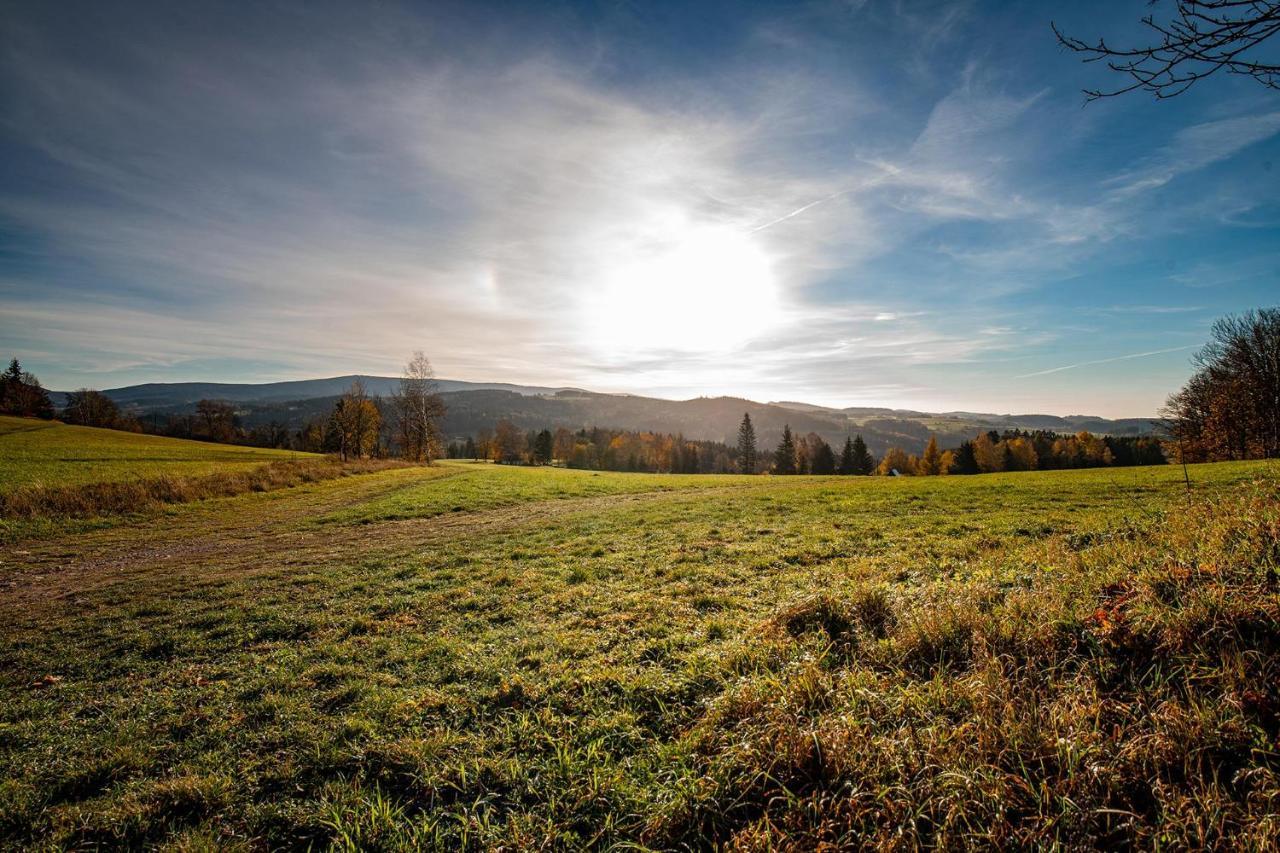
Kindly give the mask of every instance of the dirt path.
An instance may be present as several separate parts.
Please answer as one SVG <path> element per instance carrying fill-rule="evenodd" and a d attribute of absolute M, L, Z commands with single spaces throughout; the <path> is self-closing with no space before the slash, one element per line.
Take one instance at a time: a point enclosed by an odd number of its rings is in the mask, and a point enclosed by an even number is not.
<path fill-rule="evenodd" d="M 377 484 L 355 478 L 314 494 L 279 492 L 255 497 L 262 500 L 227 499 L 184 508 L 179 513 L 97 531 L 18 545 L 0 570 L 0 611 L 78 597 L 87 591 L 158 572 L 179 579 L 213 571 L 219 574 L 279 570 L 283 566 L 305 569 L 339 561 L 408 554 L 460 536 L 483 536 L 546 522 L 553 518 L 626 505 L 740 491 L 742 486 L 713 487 L 692 492 L 660 490 L 578 498 L 556 498 L 473 511 L 447 513 L 423 518 L 360 524 L 308 525 L 307 520 L 405 488 L 406 483 Z"/>

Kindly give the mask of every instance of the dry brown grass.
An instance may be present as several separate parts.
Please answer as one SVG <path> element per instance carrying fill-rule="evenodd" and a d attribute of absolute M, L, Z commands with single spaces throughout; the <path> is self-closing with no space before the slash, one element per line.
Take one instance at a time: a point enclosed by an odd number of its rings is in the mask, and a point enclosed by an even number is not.
<path fill-rule="evenodd" d="M 323 458 L 271 462 L 256 468 L 192 477 L 165 475 L 126 481 L 105 482 L 59 486 L 26 486 L 8 494 L 0 494 L 0 517 L 17 519 L 90 517 L 140 512 L 160 506 L 252 492 L 262 492 L 408 465 L 396 460 L 355 460 L 343 462 L 335 458 Z"/>

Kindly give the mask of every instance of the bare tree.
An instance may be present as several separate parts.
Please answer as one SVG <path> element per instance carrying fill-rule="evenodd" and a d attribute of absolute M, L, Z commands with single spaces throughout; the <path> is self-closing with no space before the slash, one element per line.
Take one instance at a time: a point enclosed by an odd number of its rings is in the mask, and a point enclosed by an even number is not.
<path fill-rule="evenodd" d="M 234 406 L 229 402 L 207 399 L 203 399 L 197 402 L 196 414 L 203 423 L 206 435 L 211 440 L 221 442 L 229 442 L 235 437 L 236 429 L 236 415 Z"/>
<path fill-rule="evenodd" d="M 1088 100 L 1110 97 L 1137 90 L 1150 92 L 1158 99 L 1170 98 L 1184 92 L 1198 81 L 1222 71 L 1249 76 L 1268 88 L 1280 89 L 1280 64 L 1260 60 L 1255 50 L 1280 30 L 1280 0 L 1174 0 L 1175 13 L 1166 20 L 1157 20 L 1154 15 L 1145 16 L 1141 22 L 1155 33 L 1157 44 L 1125 49 L 1110 47 L 1101 36 L 1096 45 L 1064 34 L 1055 24 L 1051 24 L 1060 44 L 1084 57 L 1085 62 L 1105 61 L 1110 69 L 1128 78 L 1127 84 L 1113 90 L 1083 90 Z"/>
<path fill-rule="evenodd" d="M 67 423 L 95 427 L 110 428 L 116 425 L 120 419 L 120 413 L 116 404 L 107 396 L 96 390 L 82 388 L 69 394 L 61 418 Z"/>
<path fill-rule="evenodd" d="M 397 414 L 397 425 L 403 458 L 430 464 L 437 457 L 440 444 L 440 422 L 447 410 L 439 393 L 430 362 L 422 351 L 415 351 L 403 372 L 398 391 L 391 398 Z"/>

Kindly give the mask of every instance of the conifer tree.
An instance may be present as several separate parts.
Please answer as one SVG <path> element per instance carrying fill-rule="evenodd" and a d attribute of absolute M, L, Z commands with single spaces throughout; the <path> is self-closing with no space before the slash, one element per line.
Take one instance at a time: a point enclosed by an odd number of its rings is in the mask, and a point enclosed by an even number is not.
<path fill-rule="evenodd" d="M 965 441 L 960 446 L 955 455 L 955 472 L 961 474 L 976 474 L 980 471 L 976 455 L 973 441 Z"/>
<path fill-rule="evenodd" d="M 755 430 L 748 413 L 745 413 L 740 426 L 738 440 L 738 452 L 741 469 L 743 473 L 755 473 L 757 453 Z"/>
<path fill-rule="evenodd" d="M 835 473 L 836 461 L 831 447 L 824 441 L 820 441 L 817 448 L 813 452 L 810 470 L 814 475 L 827 475 Z"/>
<path fill-rule="evenodd" d="M 837 467 L 837 473 L 841 475 L 851 475 L 855 473 L 855 458 L 852 437 L 847 436 Z"/>
<path fill-rule="evenodd" d="M 865 442 L 859 433 L 853 441 L 854 474 L 861 475 L 870 475 L 876 467 L 874 459 L 868 451 Z"/>
<path fill-rule="evenodd" d="M 778 474 L 788 475 L 796 473 L 796 456 L 795 443 L 789 425 L 785 425 L 782 441 L 775 452 L 775 460 L 774 471 Z"/>

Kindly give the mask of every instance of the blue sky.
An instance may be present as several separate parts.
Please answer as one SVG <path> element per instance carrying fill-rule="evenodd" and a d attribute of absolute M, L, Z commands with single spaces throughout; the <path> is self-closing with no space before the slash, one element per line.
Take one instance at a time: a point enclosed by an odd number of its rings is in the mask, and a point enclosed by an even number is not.
<path fill-rule="evenodd" d="M 922 409 L 1151 415 L 1189 373 L 1188 360 L 1216 316 L 1280 301 L 1280 96 L 1244 78 L 1213 79 L 1166 103 L 1138 94 L 1084 106 L 1080 90 L 1112 82 L 1054 44 L 1050 19 L 1072 34 L 1132 42 L 1147 3 L 865 3 L 426 4 L 6 3 L 0 45 L 0 343 L 52 388 L 111 387 L 145 381 L 264 381 L 362 372 L 395 374 L 413 349 L 425 349 L 444 378 L 563 385 L 681 397 L 715 394 Z"/>

